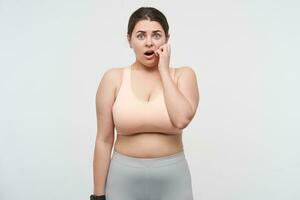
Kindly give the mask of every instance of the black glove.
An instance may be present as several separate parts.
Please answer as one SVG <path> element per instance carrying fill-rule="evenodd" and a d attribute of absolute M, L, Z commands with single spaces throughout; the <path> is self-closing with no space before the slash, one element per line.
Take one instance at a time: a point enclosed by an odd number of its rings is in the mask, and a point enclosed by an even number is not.
<path fill-rule="evenodd" d="M 102 195 L 98 196 L 93 194 L 91 195 L 90 196 L 90 200 L 106 200 L 106 196 L 104 195 Z"/>

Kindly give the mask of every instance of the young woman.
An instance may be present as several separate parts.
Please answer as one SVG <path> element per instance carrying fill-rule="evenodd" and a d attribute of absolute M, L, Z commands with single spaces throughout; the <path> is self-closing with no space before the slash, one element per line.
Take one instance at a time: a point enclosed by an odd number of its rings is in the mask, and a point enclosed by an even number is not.
<path fill-rule="evenodd" d="M 94 179 L 94 191 L 89 199 L 126 200 L 193 200 L 192 184 L 190 170 L 186 159 L 182 142 L 182 136 L 183 130 L 192 120 L 198 107 L 199 97 L 196 75 L 192 68 L 187 66 L 175 68 L 169 66 L 171 50 L 168 41 L 170 36 L 168 23 L 165 16 L 158 10 L 152 7 L 141 7 L 131 14 L 129 21 L 127 33 L 129 45 L 133 50 L 136 57 L 134 62 L 128 66 L 110 69 L 105 72 L 99 85 L 96 96 L 97 126 L 97 135 L 95 145 L 93 165 Z M 114 140 L 114 128 L 116 128 L 117 136 L 112 157 L 111 156 Z"/>

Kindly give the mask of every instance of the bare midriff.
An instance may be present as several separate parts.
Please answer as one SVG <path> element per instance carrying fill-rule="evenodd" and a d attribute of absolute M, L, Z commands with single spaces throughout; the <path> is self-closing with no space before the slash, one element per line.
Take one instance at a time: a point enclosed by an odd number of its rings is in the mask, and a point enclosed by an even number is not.
<path fill-rule="evenodd" d="M 178 134 L 162 133 L 154 132 L 145 132 L 147 133 L 142 133 L 126 134 L 118 133 L 117 136 L 114 148 L 114 151 L 123 154 L 134 157 L 143 158 L 152 158 L 166 156 L 178 153 L 178 152 L 183 151 L 182 133 Z"/>

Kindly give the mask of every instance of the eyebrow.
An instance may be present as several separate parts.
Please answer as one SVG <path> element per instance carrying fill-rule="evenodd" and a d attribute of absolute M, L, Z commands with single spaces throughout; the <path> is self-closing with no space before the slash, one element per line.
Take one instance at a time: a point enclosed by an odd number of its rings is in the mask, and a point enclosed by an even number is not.
<path fill-rule="evenodd" d="M 137 33 L 141 32 L 144 33 L 147 31 L 140 30 L 135 33 Z M 163 32 L 160 30 L 155 30 L 152 32 Z"/>

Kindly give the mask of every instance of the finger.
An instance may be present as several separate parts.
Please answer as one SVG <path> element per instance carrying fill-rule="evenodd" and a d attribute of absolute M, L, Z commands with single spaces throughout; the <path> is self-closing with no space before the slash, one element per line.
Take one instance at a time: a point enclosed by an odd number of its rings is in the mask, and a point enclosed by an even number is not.
<path fill-rule="evenodd" d="M 165 53 L 168 54 L 169 53 L 169 49 L 168 44 L 165 44 L 164 47 Z"/>
<path fill-rule="evenodd" d="M 167 44 L 166 43 L 165 47 L 167 54 L 169 51 L 169 45 Z"/>
<path fill-rule="evenodd" d="M 158 48 L 155 52 L 155 55 L 158 56 L 160 55 L 160 50 Z"/>
<path fill-rule="evenodd" d="M 165 44 L 161 46 L 161 52 L 163 52 L 168 51 L 166 49 L 166 45 Z"/>
<path fill-rule="evenodd" d="M 163 47 L 160 47 L 159 49 L 159 53 L 163 53 L 164 51 Z"/>
<path fill-rule="evenodd" d="M 159 46 L 161 47 L 159 48 L 162 53 L 164 49 L 164 45 L 161 45 L 163 46 Z"/>

